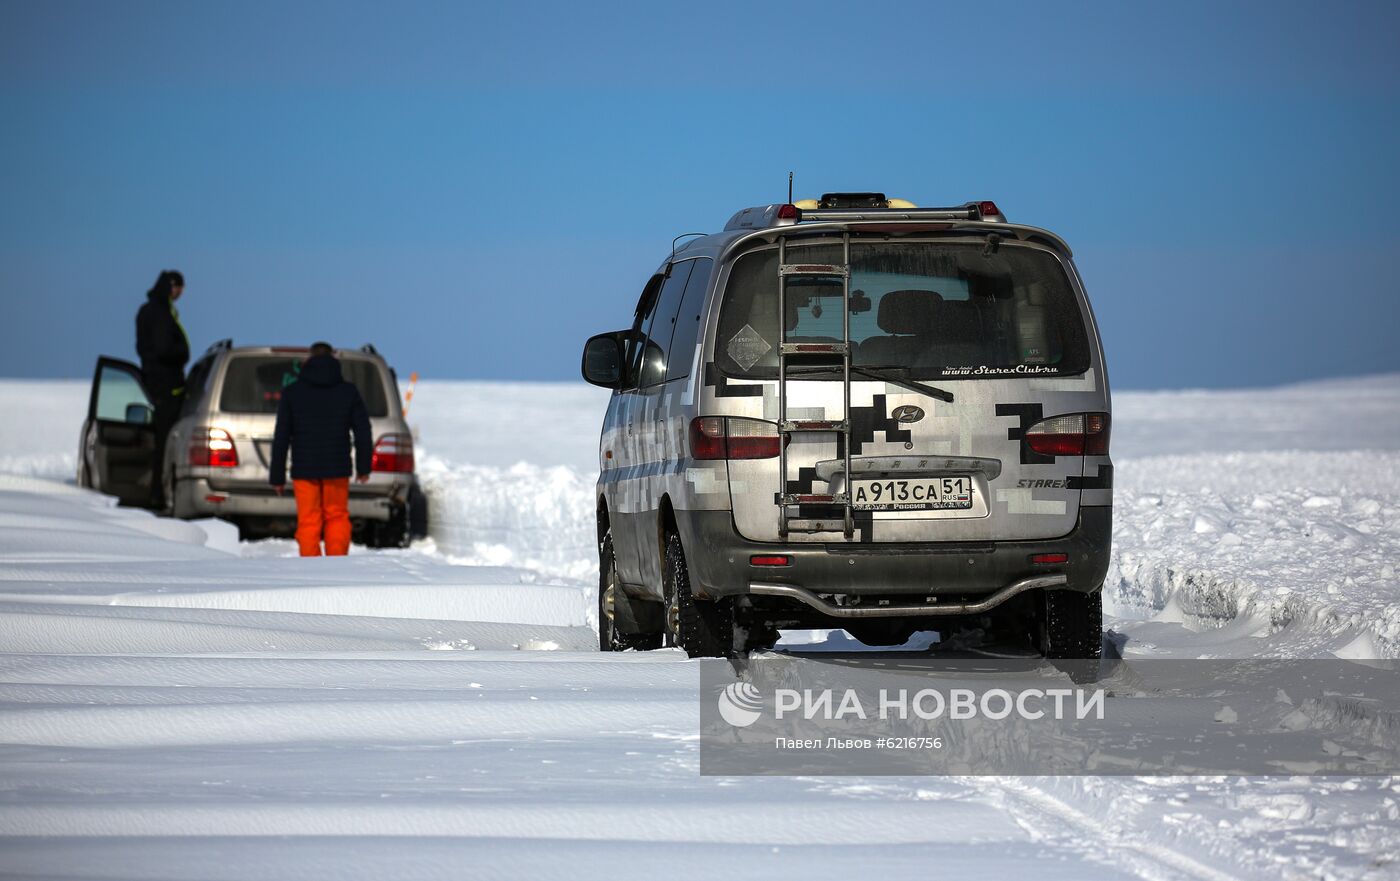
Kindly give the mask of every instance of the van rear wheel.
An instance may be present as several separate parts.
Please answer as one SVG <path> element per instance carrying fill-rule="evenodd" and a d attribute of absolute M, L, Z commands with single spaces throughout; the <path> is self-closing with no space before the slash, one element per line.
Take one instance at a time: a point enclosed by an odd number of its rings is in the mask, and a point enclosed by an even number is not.
<path fill-rule="evenodd" d="M 727 598 L 713 601 L 700 600 L 693 595 L 682 545 L 678 535 L 673 534 L 667 537 L 663 583 L 666 601 L 666 626 L 675 644 L 686 652 L 690 658 L 711 657 L 726 657 L 734 652 L 735 628 L 732 599 Z"/>
<path fill-rule="evenodd" d="M 661 648 L 662 634 L 630 634 L 622 632 L 616 627 L 617 604 L 626 600 L 619 595 L 620 585 L 617 574 L 616 561 L 611 530 L 605 533 L 600 549 L 600 574 L 598 600 L 599 651 L 652 650 Z"/>
<path fill-rule="evenodd" d="M 1045 590 L 1037 609 L 1039 648 L 1045 657 L 1051 659 L 1100 659 L 1102 652 L 1102 588 L 1089 593 L 1070 590 Z"/>

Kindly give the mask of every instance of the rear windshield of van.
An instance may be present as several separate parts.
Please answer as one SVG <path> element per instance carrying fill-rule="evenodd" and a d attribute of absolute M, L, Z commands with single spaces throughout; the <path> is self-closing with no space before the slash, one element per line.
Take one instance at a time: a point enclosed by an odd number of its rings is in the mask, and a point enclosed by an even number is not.
<path fill-rule="evenodd" d="M 916 378 L 983 378 L 1068 375 L 1085 371 L 1090 363 L 1087 333 L 1074 292 L 1058 259 L 1042 250 L 1005 244 L 989 255 L 983 245 L 930 242 L 851 243 L 851 297 L 850 336 L 855 366 L 909 368 Z M 778 252 L 776 247 L 743 254 L 733 265 L 721 313 L 714 359 L 724 373 L 743 378 L 771 378 L 777 376 L 778 314 Z M 788 277 L 785 320 L 788 342 L 834 342 L 842 339 L 842 304 L 839 278 Z M 787 263 L 841 264 L 840 244 L 789 245 Z"/>
<path fill-rule="evenodd" d="M 232 358 L 224 376 L 219 408 L 225 412 L 253 414 L 276 412 L 283 388 L 298 380 L 304 356 L 249 355 Z M 388 416 L 388 396 L 378 367 L 372 361 L 344 358 L 339 361 L 343 376 L 358 388 L 371 418 Z"/>

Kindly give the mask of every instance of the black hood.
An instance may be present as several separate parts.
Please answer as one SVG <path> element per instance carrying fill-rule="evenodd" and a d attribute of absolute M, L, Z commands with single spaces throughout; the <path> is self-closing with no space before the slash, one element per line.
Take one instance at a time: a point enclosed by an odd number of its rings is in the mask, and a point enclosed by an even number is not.
<path fill-rule="evenodd" d="M 320 386 L 333 386 L 343 382 L 343 377 L 340 362 L 330 355 L 319 355 L 307 359 L 303 364 L 300 373 L 300 378 L 313 385 Z"/>

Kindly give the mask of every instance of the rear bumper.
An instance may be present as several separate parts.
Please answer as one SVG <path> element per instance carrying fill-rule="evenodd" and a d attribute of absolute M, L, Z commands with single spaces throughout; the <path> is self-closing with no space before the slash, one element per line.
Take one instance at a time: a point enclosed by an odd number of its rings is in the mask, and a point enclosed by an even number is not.
<path fill-rule="evenodd" d="M 193 512 L 196 517 L 246 518 L 251 517 L 284 519 L 296 517 L 296 502 L 289 486 L 284 496 L 277 496 L 271 487 L 215 487 L 204 477 L 177 480 L 175 491 L 179 498 L 181 510 Z M 374 486 L 371 492 L 359 491 L 357 485 L 352 483 L 348 511 L 353 519 L 388 521 L 404 503 L 408 487 L 388 486 L 384 487 Z M 385 493 L 385 489 L 393 490 L 392 494 Z"/>
<path fill-rule="evenodd" d="M 1112 507 L 1081 507 L 1075 530 L 1062 538 L 1030 541 L 860 544 L 751 542 L 737 534 L 729 511 L 675 512 L 693 584 L 709 598 L 762 593 L 812 604 L 783 587 L 796 588 L 807 594 L 864 597 L 891 597 L 946 598 L 948 603 L 922 605 L 927 614 L 959 613 L 958 604 L 968 605 L 963 614 L 981 611 L 979 602 L 1026 580 L 1062 575 L 1063 583 L 1036 582 L 1030 586 L 1091 592 L 1100 588 L 1109 567 Z M 787 555 L 791 564 L 781 567 L 750 565 L 752 555 Z M 1065 553 L 1069 559 L 1063 564 L 1032 564 L 1032 555 Z"/>

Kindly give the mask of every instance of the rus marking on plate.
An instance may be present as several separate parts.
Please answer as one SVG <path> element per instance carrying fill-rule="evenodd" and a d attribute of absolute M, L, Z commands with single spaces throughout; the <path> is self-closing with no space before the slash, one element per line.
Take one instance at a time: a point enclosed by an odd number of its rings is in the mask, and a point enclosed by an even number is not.
<path fill-rule="evenodd" d="M 745 370 L 749 369 L 773 347 L 757 333 L 750 325 L 746 324 L 728 341 L 727 352 L 732 360 Z"/>

